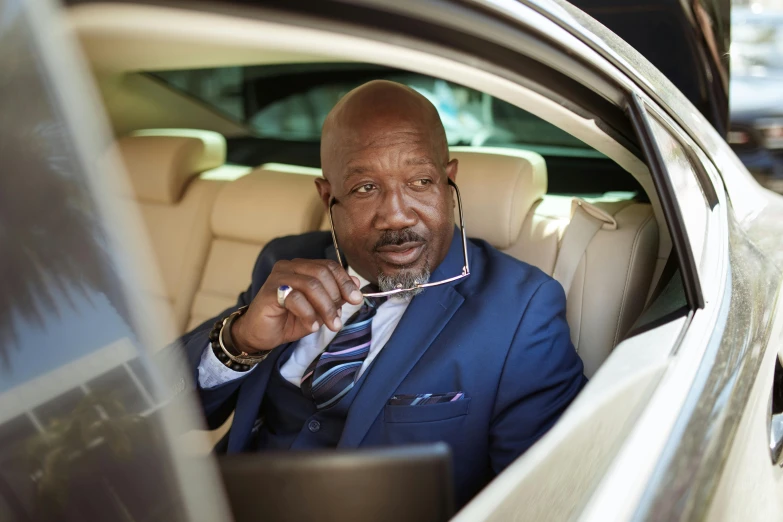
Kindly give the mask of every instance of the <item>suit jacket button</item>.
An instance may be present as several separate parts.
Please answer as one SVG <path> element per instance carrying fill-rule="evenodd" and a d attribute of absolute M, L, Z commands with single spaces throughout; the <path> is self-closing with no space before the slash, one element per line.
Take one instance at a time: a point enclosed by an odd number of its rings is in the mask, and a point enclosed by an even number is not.
<path fill-rule="evenodd" d="M 321 426 L 319 421 L 315 420 L 311 420 L 308 424 L 308 429 L 313 433 L 315 433 L 319 431 Z"/>

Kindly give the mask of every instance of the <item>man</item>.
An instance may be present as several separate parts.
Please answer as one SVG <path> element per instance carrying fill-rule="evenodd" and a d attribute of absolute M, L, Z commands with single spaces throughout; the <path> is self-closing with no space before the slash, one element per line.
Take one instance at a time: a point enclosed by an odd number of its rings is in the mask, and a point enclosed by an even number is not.
<path fill-rule="evenodd" d="M 336 243 L 347 267 L 341 266 L 329 232 L 317 232 L 274 240 L 265 247 L 257 260 L 250 288 L 240 296 L 237 306 L 182 339 L 199 383 L 199 392 L 210 427 L 217 427 L 235 410 L 232 428 L 218 451 L 236 452 L 307 448 L 350 448 L 441 441 L 449 443 L 453 452 L 457 496 L 460 506 L 545 433 L 584 386 L 583 366 L 571 343 L 565 315 L 565 295 L 560 285 L 541 271 L 497 251 L 481 240 L 466 243 L 471 275 L 448 283 L 423 289 L 419 285 L 460 276 L 464 263 L 462 238 L 454 223 L 454 201 L 450 183 L 457 179 L 458 161 L 450 160 L 445 133 L 435 108 L 417 92 L 393 82 L 373 81 L 350 92 L 332 110 L 323 127 L 321 155 L 324 178 L 315 181 L 325 208 L 331 212 Z M 361 296 L 398 289 L 393 296 Z"/>

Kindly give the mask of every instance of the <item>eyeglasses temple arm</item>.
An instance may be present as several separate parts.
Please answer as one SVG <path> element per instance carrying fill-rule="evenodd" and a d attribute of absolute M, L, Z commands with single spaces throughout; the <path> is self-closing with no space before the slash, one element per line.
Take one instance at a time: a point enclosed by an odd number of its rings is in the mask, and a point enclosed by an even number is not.
<path fill-rule="evenodd" d="M 449 179 L 448 182 L 450 186 L 454 189 L 457 197 L 458 209 L 462 239 L 464 261 L 463 274 L 470 274 L 467 247 L 467 240 L 464 222 L 463 208 L 459 189 L 453 180 Z"/>
<path fill-rule="evenodd" d="M 328 213 L 330 224 L 330 229 L 333 242 L 338 262 L 341 267 L 344 266 L 341 259 L 340 251 L 337 240 L 332 216 L 332 208 L 337 202 L 336 198 L 332 197 L 329 203 L 328 208 Z"/>

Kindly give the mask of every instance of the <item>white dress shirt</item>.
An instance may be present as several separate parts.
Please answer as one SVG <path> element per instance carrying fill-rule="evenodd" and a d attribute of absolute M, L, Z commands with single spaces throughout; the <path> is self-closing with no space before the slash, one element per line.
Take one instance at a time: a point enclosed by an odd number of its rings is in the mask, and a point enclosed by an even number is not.
<path fill-rule="evenodd" d="M 310 363 L 324 350 L 337 334 L 323 325 L 319 330 L 299 340 L 294 348 L 290 357 L 280 369 L 282 376 L 299 388 L 301 379 Z M 372 335 L 370 349 L 357 377 L 365 371 L 388 341 L 408 306 L 410 300 L 390 298 L 379 306 L 371 324 Z M 239 372 L 229 369 L 214 356 L 211 346 L 208 342 L 198 366 L 199 384 L 202 389 L 209 389 L 247 375 L 254 369 L 247 372 Z M 362 304 L 354 305 L 346 302 L 342 307 L 341 320 L 343 324 L 360 308 Z M 361 288 L 370 283 L 348 267 L 348 274 L 359 279 Z"/>

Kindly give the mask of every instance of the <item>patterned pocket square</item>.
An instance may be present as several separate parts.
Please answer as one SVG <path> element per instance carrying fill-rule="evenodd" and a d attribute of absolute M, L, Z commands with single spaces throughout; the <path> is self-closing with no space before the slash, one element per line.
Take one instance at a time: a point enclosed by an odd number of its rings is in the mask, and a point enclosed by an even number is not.
<path fill-rule="evenodd" d="M 437 404 L 440 403 L 457 401 L 465 398 L 464 392 L 459 391 L 451 392 L 439 394 L 402 394 L 394 395 L 390 400 L 388 404 L 406 406 Z"/>

